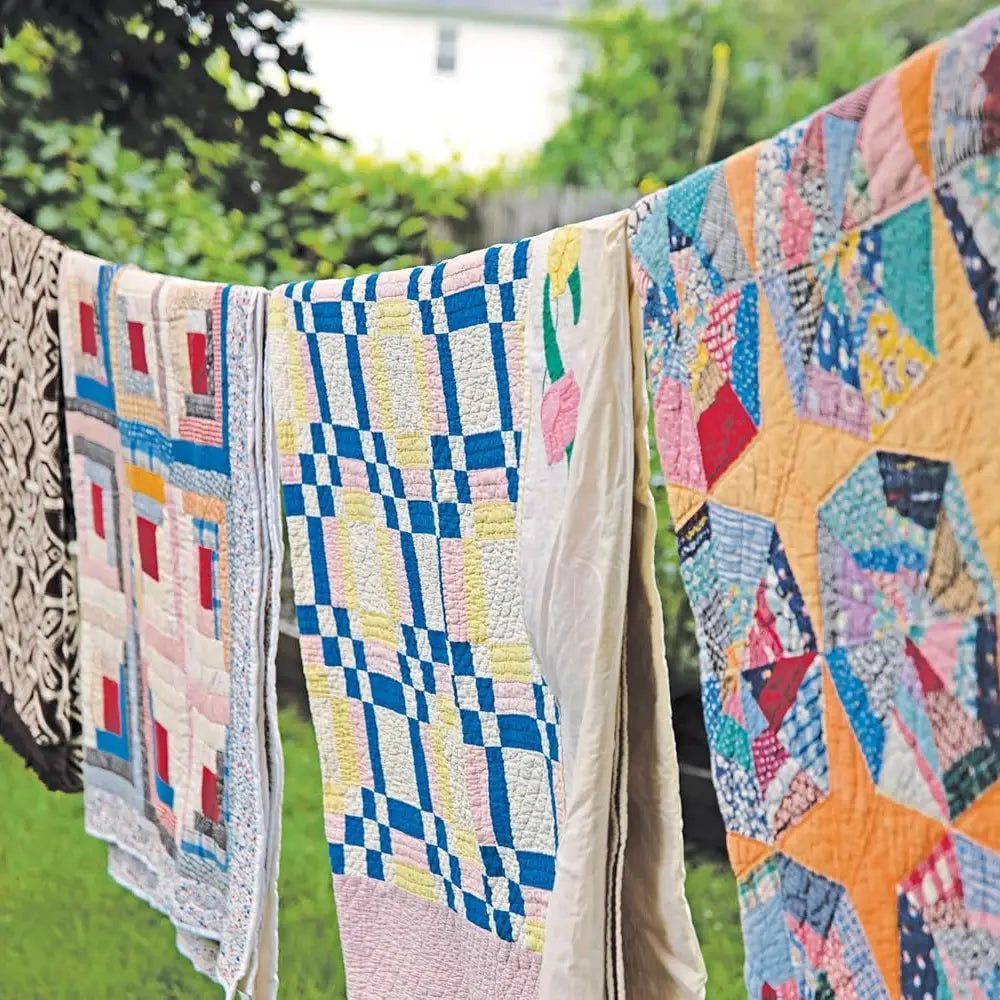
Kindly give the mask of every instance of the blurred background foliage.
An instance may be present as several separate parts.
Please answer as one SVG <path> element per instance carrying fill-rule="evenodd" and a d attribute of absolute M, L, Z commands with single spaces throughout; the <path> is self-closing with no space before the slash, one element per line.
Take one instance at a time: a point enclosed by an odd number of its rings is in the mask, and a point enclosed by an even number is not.
<path fill-rule="evenodd" d="M 461 248 L 445 231 L 445 223 L 459 224 L 487 183 L 451 166 L 426 168 L 416 161 L 384 162 L 357 154 L 349 145 L 321 131 L 301 133 L 279 124 L 261 131 L 257 144 L 261 156 L 248 158 L 244 139 L 203 139 L 192 123 L 176 116 L 161 133 L 162 142 L 151 150 L 150 136 L 122 124 L 110 124 L 100 109 L 73 118 L 53 117 L 52 89 L 56 66 L 68 51 L 34 23 L 5 36 L 0 51 L 0 200 L 14 212 L 75 247 L 107 258 L 195 278 L 268 284 L 301 278 L 349 274 L 364 268 L 403 266 L 451 255 Z M 221 58 L 213 72 L 227 76 L 230 99 L 239 100 L 244 88 Z M 235 185 L 234 176 L 244 177 L 246 184 Z"/>
<path fill-rule="evenodd" d="M 7 109 L 12 114 L 29 110 L 34 119 L 81 124 L 99 117 L 102 126 L 118 131 L 127 147 L 155 160 L 170 150 L 193 163 L 197 160 L 187 140 L 190 133 L 204 142 L 225 142 L 239 147 L 239 162 L 231 161 L 221 172 L 223 200 L 247 210 L 262 192 L 290 182 L 289 170 L 261 140 L 287 128 L 307 137 L 328 135 L 323 106 L 305 77 L 308 67 L 304 50 L 289 38 L 298 12 L 294 0 L 0 0 L 0 31 L 14 37 L 29 24 L 48 46 L 44 87 L 36 87 L 28 104 Z M 0 91 L 8 91 L 24 66 L 9 62 L 0 66 Z"/>

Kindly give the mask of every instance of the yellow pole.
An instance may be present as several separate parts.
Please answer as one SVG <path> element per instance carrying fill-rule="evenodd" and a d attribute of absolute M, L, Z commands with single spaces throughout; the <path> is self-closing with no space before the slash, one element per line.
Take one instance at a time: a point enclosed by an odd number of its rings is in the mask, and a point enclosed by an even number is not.
<path fill-rule="evenodd" d="M 709 94 L 707 101 L 700 134 L 696 161 L 699 167 L 709 162 L 716 140 L 729 76 L 730 46 L 724 42 L 718 42 L 712 48 L 712 70 Z"/>

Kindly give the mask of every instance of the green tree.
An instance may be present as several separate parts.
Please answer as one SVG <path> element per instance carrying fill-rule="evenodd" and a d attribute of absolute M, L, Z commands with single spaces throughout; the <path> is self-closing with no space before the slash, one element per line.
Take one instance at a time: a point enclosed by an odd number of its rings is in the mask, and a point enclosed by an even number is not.
<path fill-rule="evenodd" d="M 290 0 L 5 0 L 0 0 L 0 40 L 15 38 L 29 25 L 48 46 L 45 86 L 26 93 L 19 66 L 6 62 L 0 66 L 0 94 L 18 93 L 18 103 L 6 101 L 0 111 L 0 128 L 5 138 L 19 132 L 24 119 L 80 125 L 99 117 L 103 126 L 115 132 L 123 146 L 152 159 L 175 153 L 197 164 L 190 142 L 231 144 L 240 150 L 238 161 L 220 173 L 224 202 L 246 210 L 266 194 L 292 182 L 290 170 L 262 141 L 285 129 L 311 136 L 326 134 L 319 97 L 300 81 L 308 68 L 303 50 L 288 39 L 296 8 Z"/>
<path fill-rule="evenodd" d="M 537 166 L 537 178 L 542 182 L 600 187 L 616 191 L 636 186 L 650 173 L 664 180 L 678 179 L 692 170 L 712 69 L 712 43 L 735 37 L 746 28 L 739 10 L 730 3 L 709 5 L 695 0 L 681 0 L 668 14 L 657 18 L 642 8 L 601 7 L 577 22 L 587 61 L 572 98 L 570 116 L 543 147 Z M 718 140 L 719 149 L 734 147 L 750 132 L 754 113 L 753 88 L 736 75 L 730 85 L 737 93 L 735 100 L 730 93 Z"/>
<path fill-rule="evenodd" d="M 52 65 L 61 57 L 46 33 L 29 23 L 0 47 L 0 120 L 19 119 L 0 146 L 0 202 L 70 245 L 105 258 L 195 278 L 267 284 L 389 266 L 403 266 L 451 255 L 463 248 L 442 235 L 443 223 L 461 221 L 480 184 L 451 166 L 427 170 L 415 161 L 388 163 L 357 155 L 344 144 L 283 129 L 261 138 L 261 148 L 280 166 L 286 183 L 263 193 L 247 209 L 227 200 L 228 178 L 245 164 L 244 149 L 237 141 L 203 140 L 186 127 L 176 132 L 180 145 L 144 155 L 126 141 L 126 129 L 108 125 L 99 111 L 80 121 L 34 116 L 37 109 L 51 107 Z"/>

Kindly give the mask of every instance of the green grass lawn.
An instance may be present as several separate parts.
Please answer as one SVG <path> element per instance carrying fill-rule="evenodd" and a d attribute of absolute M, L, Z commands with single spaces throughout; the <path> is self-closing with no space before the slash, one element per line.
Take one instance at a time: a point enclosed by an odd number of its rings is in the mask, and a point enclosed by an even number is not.
<path fill-rule="evenodd" d="M 106 875 L 106 846 L 83 833 L 81 797 L 48 794 L 8 748 L 0 742 L 0 998 L 6 1000 L 121 1000 L 144 997 L 153 1000 L 218 1000 L 221 990 L 203 978 L 175 951 L 174 936 L 168 921 L 112 882 Z M 280 996 L 292 998 L 342 998 L 346 993 L 322 821 L 319 767 L 311 726 L 287 711 L 280 720 L 286 758 L 286 778 L 280 884 L 281 908 Z M 742 997 L 742 956 L 734 882 L 727 869 L 718 864 L 691 862 L 687 889 L 710 973 L 710 1000 L 735 1000 Z"/>

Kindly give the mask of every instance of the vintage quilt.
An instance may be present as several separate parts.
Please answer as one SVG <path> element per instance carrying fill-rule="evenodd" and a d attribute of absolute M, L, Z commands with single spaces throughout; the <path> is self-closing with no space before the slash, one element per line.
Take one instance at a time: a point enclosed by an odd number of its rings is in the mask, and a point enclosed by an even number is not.
<path fill-rule="evenodd" d="M 85 809 L 87 832 L 109 842 L 110 875 L 167 915 L 177 928 L 179 948 L 232 995 L 273 996 L 276 953 L 274 914 L 281 765 L 272 692 L 281 548 L 273 427 L 263 381 L 265 291 L 165 278 L 67 251 L 60 270 L 59 312 L 72 486 L 78 519 Z"/>
<path fill-rule="evenodd" d="M 704 706 L 716 784 L 739 886 L 749 995 L 755 1000 L 996 997 L 1000 994 L 1000 703 L 997 656 L 997 581 L 1000 576 L 1000 292 L 1000 15 L 992 13 L 778 136 L 638 203 L 630 232 L 636 281 L 641 291 L 657 431 L 684 576 L 699 631 Z"/>
<path fill-rule="evenodd" d="M 62 398 L 56 316 L 58 275 L 61 245 L 7 211 L 0 208 L 0 735 L 19 753 L 51 790 L 77 791 L 81 790 L 79 677 L 76 653 L 77 619 L 74 572 L 70 555 L 73 532 L 72 502 L 65 484 L 66 444 L 60 409 Z"/>
<path fill-rule="evenodd" d="M 644 357 L 639 322 L 632 322 L 626 233 L 627 211 L 549 232 L 530 241 L 525 342 L 527 401 L 519 499 L 520 571 L 525 621 L 530 643 L 558 704 L 567 814 L 561 825 L 554 892 L 547 919 L 539 996 L 592 996 L 694 1000 L 705 995 L 705 972 L 685 898 L 678 769 L 673 736 L 660 604 L 653 578 L 654 511 L 650 492 Z"/>
<path fill-rule="evenodd" d="M 354 278 L 291 284 L 272 293 L 269 308 L 269 352 L 300 641 L 322 767 L 326 833 L 351 998 L 530 998 L 536 996 L 546 914 L 554 882 L 563 786 L 556 705 L 528 645 L 519 592 L 517 511 L 525 393 L 523 320 L 527 295 L 528 240 L 431 266 Z"/>
<path fill-rule="evenodd" d="M 644 604 L 653 585 L 644 399 L 639 328 L 630 315 L 625 213 L 429 266 L 342 280 L 296 283 L 273 292 L 269 309 L 269 364 L 276 400 L 281 472 L 301 644 L 323 774 L 326 829 L 351 998 L 529 998 L 567 993 L 694 998 L 704 996 L 704 970 L 685 901 L 679 795 L 660 622 Z M 633 564 L 649 569 L 639 588 L 633 627 L 625 627 Z M 631 558 L 634 520 L 641 525 L 638 559 Z M 589 545 L 603 531 L 600 553 Z"/>

